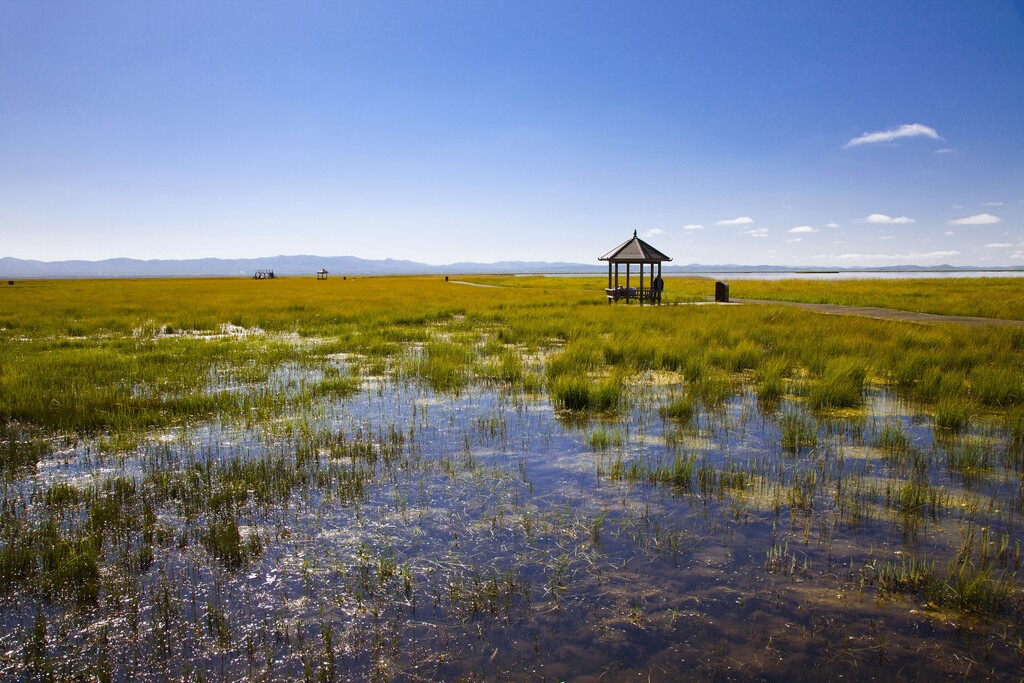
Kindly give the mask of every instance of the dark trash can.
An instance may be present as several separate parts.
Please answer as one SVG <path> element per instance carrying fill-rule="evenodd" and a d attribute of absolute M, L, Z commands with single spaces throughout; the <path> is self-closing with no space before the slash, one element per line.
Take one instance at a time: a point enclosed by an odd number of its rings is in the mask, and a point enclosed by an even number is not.
<path fill-rule="evenodd" d="M 715 287 L 715 301 L 721 303 L 729 303 L 729 287 L 728 283 L 722 282 L 716 282 Z"/>

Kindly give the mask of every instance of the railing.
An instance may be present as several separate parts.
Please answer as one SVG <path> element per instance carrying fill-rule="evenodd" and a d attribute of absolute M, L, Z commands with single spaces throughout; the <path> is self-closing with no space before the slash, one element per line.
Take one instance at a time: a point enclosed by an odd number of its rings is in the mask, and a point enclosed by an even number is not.
<path fill-rule="evenodd" d="M 648 287 L 620 287 L 614 288 L 606 288 L 605 291 L 610 303 L 619 301 L 621 299 L 628 301 L 632 299 L 654 302 L 660 302 L 661 290 Z"/>

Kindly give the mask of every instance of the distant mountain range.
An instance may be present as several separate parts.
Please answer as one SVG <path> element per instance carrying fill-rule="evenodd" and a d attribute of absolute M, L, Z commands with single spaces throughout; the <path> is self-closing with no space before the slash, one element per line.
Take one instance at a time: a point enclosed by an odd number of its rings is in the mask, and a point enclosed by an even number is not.
<path fill-rule="evenodd" d="M 528 273 L 606 273 L 608 268 L 603 264 L 527 261 L 504 261 L 492 263 L 464 262 L 442 265 L 432 265 L 413 261 L 388 259 L 372 260 L 349 256 L 278 255 L 264 258 L 231 259 L 142 260 L 122 258 L 93 261 L 78 260 L 49 262 L 6 257 L 0 259 L 0 280 L 32 278 L 75 278 L 250 277 L 258 270 L 271 270 L 278 276 L 311 276 L 322 267 L 335 276 L 354 275 Z M 782 272 L 910 271 L 952 271 L 993 270 L 985 268 L 943 266 L 927 267 L 908 265 L 871 268 L 797 267 L 728 264 L 715 265 L 688 264 L 664 266 L 663 273 Z M 1024 271 L 1024 265 L 994 270 Z"/>

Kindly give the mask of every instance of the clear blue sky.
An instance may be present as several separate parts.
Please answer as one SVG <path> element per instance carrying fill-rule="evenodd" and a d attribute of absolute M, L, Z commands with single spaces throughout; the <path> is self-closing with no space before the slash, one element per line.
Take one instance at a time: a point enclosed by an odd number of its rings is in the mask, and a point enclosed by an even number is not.
<path fill-rule="evenodd" d="M 40 2 L 0 0 L 0 256 L 41 259 L 248 257 L 294 254 L 410 259 L 427 262 L 533 260 L 591 262 L 636 230 L 678 263 L 826 265 L 1024 265 L 1024 4 L 1021 0 L 837 2 L 531 2 Z"/>

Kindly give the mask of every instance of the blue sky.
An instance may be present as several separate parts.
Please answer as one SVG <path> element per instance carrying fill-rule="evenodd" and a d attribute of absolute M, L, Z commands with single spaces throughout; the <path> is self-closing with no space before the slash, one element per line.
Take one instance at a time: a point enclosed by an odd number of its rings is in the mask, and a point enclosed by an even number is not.
<path fill-rule="evenodd" d="M 677 263 L 870 266 L 903 264 L 1024 265 L 1024 2 L 1017 0 L 886 2 L 324 2 L 0 2 L 0 256 L 41 259 L 252 257 L 288 254 L 408 259 L 429 262 L 524 260 L 591 262 L 637 230 Z"/>

